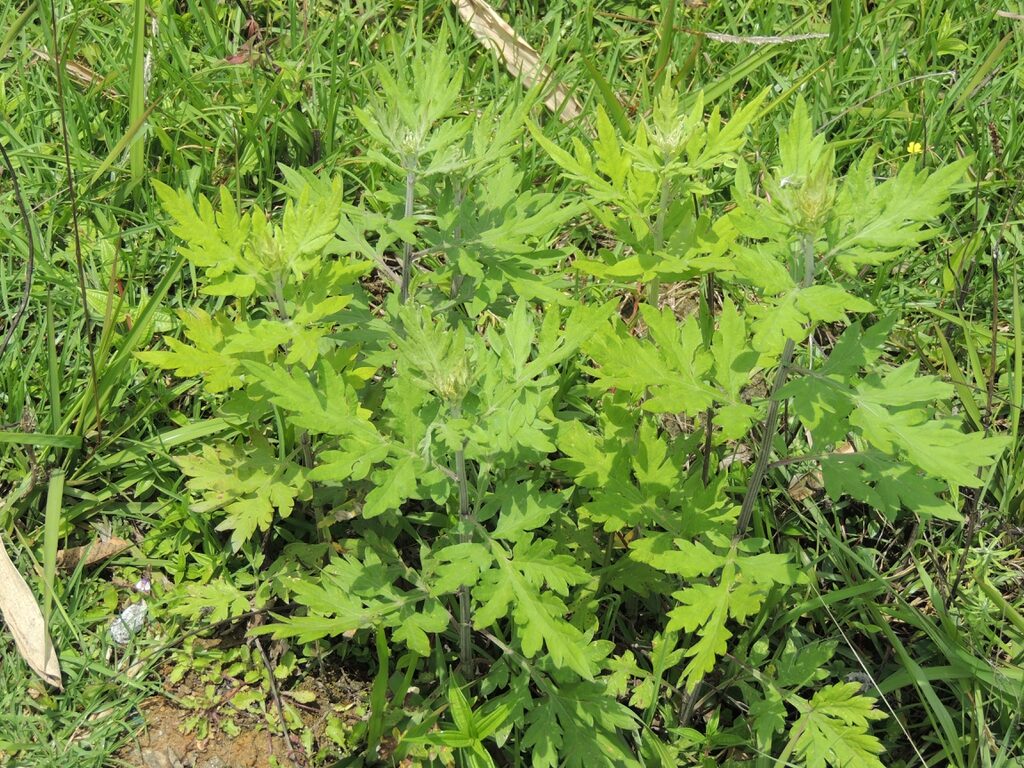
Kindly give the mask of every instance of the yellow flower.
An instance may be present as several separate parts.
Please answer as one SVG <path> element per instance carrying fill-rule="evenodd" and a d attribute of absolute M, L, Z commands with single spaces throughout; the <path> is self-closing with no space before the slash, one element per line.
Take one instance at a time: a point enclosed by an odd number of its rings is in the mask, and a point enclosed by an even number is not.
<path fill-rule="evenodd" d="M 907 146 L 907 152 L 911 155 L 917 155 L 923 153 L 923 148 L 921 142 L 911 141 Z"/>

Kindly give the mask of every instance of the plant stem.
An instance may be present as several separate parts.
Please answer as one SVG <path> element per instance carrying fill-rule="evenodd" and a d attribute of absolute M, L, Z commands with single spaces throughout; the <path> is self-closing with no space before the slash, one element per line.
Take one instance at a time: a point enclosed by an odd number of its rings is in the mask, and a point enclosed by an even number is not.
<path fill-rule="evenodd" d="M 704 294 L 701 304 L 701 321 L 704 343 L 710 347 L 713 332 L 714 300 L 714 273 L 708 273 L 704 282 Z M 713 407 L 707 407 L 705 415 L 705 432 L 703 448 L 702 475 L 702 483 L 707 486 L 709 479 L 712 442 L 714 423 L 714 411 Z M 697 203 L 694 197 L 694 209 L 696 217 Z"/>
<path fill-rule="evenodd" d="M 667 213 L 671 188 L 669 176 L 666 172 L 662 180 L 660 194 L 658 214 L 654 224 L 653 232 L 655 247 L 660 251 L 664 245 L 664 234 L 665 220 Z M 660 295 L 660 279 L 656 277 L 650 281 L 648 289 L 648 303 L 656 308 L 658 307 Z"/>
<path fill-rule="evenodd" d="M 464 274 L 453 271 L 453 275 L 451 285 L 451 291 L 450 298 L 454 303 L 461 289 L 464 279 Z M 464 196 L 463 188 L 461 183 L 457 181 L 454 194 L 454 204 L 456 208 L 460 208 L 462 204 Z M 462 237 L 461 224 L 457 224 L 454 229 L 454 244 L 457 249 L 460 246 Z"/>
<path fill-rule="evenodd" d="M 290 314 L 287 309 L 287 306 L 284 294 L 284 278 L 282 273 L 279 272 L 274 275 L 274 297 L 279 313 L 281 320 L 286 323 L 290 321 Z"/>
<path fill-rule="evenodd" d="M 471 610 L 469 585 L 462 585 L 459 589 L 459 628 L 460 662 L 466 674 L 471 674 L 473 659 L 471 632 Z M 460 543 L 467 543 L 471 542 L 471 530 L 470 526 L 472 515 L 469 502 L 468 483 L 466 468 L 465 452 L 464 447 L 455 452 L 456 471 L 459 499 Z M 453 412 L 456 419 L 461 415 L 461 407 L 456 407 Z"/>
<path fill-rule="evenodd" d="M 291 317 L 287 307 L 284 291 L 285 282 L 284 271 L 274 274 L 274 297 L 281 320 L 285 323 L 291 323 Z M 297 435 L 302 454 L 303 464 L 307 469 L 312 469 L 314 462 L 314 458 L 312 450 L 312 445 L 308 430 L 303 430 Z M 318 508 L 313 507 L 313 518 L 318 540 L 327 541 L 328 537 L 326 529 L 322 525 L 323 517 Z"/>
<path fill-rule="evenodd" d="M 403 255 L 400 292 L 400 301 L 404 304 L 408 300 L 412 269 L 412 244 L 407 242 L 403 247 Z M 405 198 L 404 217 L 408 219 L 413 215 L 416 176 L 415 161 L 411 161 L 407 167 L 405 190 Z"/>
<path fill-rule="evenodd" d="M 795 349 L 795 342 L 791 339 L 787 339 L 769 396 L 769 405 L 764 424 L 764 429 L 758 458 L 744 497 L 733 540 L 737 541 L 744 536 L 752 515 L 753 509 L 767 470 L 774 434 L 776 428 L 780 402 L 777 398 L 777 394 L 785 382 L 787 374 Z M 808 288 L 814 281 L 814 237 L 812 233 L 805 233 L 801 239 L 803 258 L 803 275 L 800 288 Z"/>

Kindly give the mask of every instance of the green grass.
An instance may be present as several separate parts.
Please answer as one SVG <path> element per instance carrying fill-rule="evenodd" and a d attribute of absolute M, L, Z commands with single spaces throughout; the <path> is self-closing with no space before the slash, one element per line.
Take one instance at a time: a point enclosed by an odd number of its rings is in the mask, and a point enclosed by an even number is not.
<path fill-rule="evenodd" d="M 31 675 L 12 644 L 5 642 L 0 650 L 0 683 L 8 716 L 0 743 L 5 765 L 28 766 L 71 764 L 78 766 L 102 766 L 111 764 L 111 756 L 142 723 L 138 704 L 157 690 L 151 662 L 132 672 L 122 650 L 114 648 L 106 632 L 111 611 L 117 609 L 118 591 L 106 581 L 78 571 L 58 576 L 54 592 L 55 608 L 50 623 L 52 637 L 60 652 L 65 690 L 58 693 Z M 16 548 L 23 555 L 16 559 L 32 583 L 35 573 L 43 573 L 27 554 L 34 541 L 25 540 Z"/>
<path fill-rule="evenodd" d="M 99 530 L 141 535 L 141 544 L 106 569 L 56 575 L 51 630 L 65 669 L 65 692 L 44 691 L 6 641 L 0 639 L 0 708 L 12 718 L 0 734 L 0 760 L 15 765 L 105 765 L 138 728 L 137 703 L 160 682 L 155 674 L 125 678 L 123 658 L 107 659 L 107 627 L 123 594 L 110 585 L 111 573 L 130 580 L 149 569 L 180 587 L 207 579 L 227 562 L 220 534 L 190 504 L 172 455 L 217 433 L 192 383 L 172 380 L 132 356 L 178 326 L 173 310 L 218 302 L 197 292 L 196 274 L 177 256 L 151 181 L 211 196 L 223 184 L 241 206 L 276 210 L 285 198 L 281 164 L 342 176 L 348 199 L 386 210 L 402 189 L 367 155 L 368 139 L 353 111 L 372 97 L 375 63 L 407 59 L 418 44 L 446 38 L 465 82 L 460 108 L 512 110 L 525 95 L 494 57 L 480 48 L 449 2 L 251 3 L 260 31 L 249 62 L 228 65 L 247 39 L 243 4 L 190 1 L 160 5 L 41 2 L 32 13 L 12 2 L 0 8 L 0 51 L 0 139 L 13 157 L 38 246 L 30 312 L 0 364 L 0 419 L 11 432 L 28 408 L 52 444 L 0 441 L 0 489 L 5 498 L 37 467 L 65 471 L 57 531 L 62 545 L 86 542 Z M 788 467 L 772 468 L 769 478 L 793 555 L 818 575 L 823 593 L 771 619 L 762 632 L 776 635 L 801 616 L 819 639 L 837 640 L 843 672 L 867 672 L 877 681 L 890 717 L 878 727 L 895 765 L 1014 766 L 1024 753 L 1024 679 L 992 671 L 993 658 L 1020 665 L 1022 634 L 990 589 L 1022 611 L 1019 534 L 1024 496 L 1024 443 L 1019 432 L 1022 397 L 1021 264 L 1022 105 L 1020 22 L 964 0 L 827 4 L 809 2 L 680 4 L 669 24 L 657 6 L 619 2 L 510 2 L 500 10 L 574 89 L 589 117 L 600 104 L 623 120 L 650 111 L 657 86 L 667 80 L 690 100 L 701 88 L 726 115 L 767 86 L 773 94 L 748 146 L 769 148 L 799 92 L 845 164 L 877 144 L 876 174 L 886 177 L 906 158 L 910 141 L 925 146 L 916 162 L 932 168 L 971 155 L 970 183 L 945 215 L 939 238 L 893 269 L 863 276 L 876 307 L 901 313 L 898 351 L 954 385 L 971 425 L 1012 435 L 1014 443 L 977 491 L 956 498 L 964 524 L 894 525 L 850 505 L 836 514 L 787 502 Z M 0 530 L 29 582 L 42 597 L 46 483 L 0 510 Z M 0 306 L 9 318 L 20 297 L 26 252 L 18 208 L 5 170 L 0 176 Z M 517 150 L 527 186 L 550 190 L 556 169 L 526 135 Z M 49 25 L 56 14 L 57 48 L 96 76 L 87 86 L 65 72 L 60 103 L 55 70 L 35 50 L 54 52 Z M 168 612 L 130 653 L 158 650 L 185 630 Z M 537 109 L 533 113 L 547 136 L 565 148 L 591 124 L 564 125 Z M 701 31 L 741 36 L 825 34 L 829 37 L 765 45 L 718 42 Z M 79 199 L 75 231 L 64 151 L 69 155 Z M 374 667 L 376 654 L 351 650 L 351 663 Z M 726 749 L 706 733 L 708 765 Z M 593 247 L 587 232 L 567 235 L 581 248 Z"/>

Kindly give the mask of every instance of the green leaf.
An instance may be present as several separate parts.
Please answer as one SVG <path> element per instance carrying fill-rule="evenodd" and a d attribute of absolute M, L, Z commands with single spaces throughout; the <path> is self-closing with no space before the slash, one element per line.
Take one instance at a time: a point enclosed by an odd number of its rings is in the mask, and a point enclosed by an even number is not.
<path fill-rule="evenodd" d="M 629 708 L 618 702 L 603 682 L 594 681 L 563 685 L 556 690 L 546 691 L 543 697 L 533 702 L 527 713 L 527 727 L 522 739 L 522 745 L 532 757 L 533 768 L 641 768 L 621 734 L 623 730 L 635 730 L 638 723 Z"/>
<path fill-rule="evenodd" d="M 777 684 L 782 687 L 796 689 L 807 685 L 813 681 L 826 678 L 829 674 L 827 665 L 834 655 L 837 647 L 837 640 L 815 640 L 804 645 L 798 645 L 789 639 L 777 663 Z"/>
<path fill-rule="evenodd" d="M 741 393 L 750 383 L 757 369 L 758 355 L 751 345 L 744 319 L 730 299 L 726 296 L 719 319 L 719 327 L 712 340 L 712 355 L 714 359 L 714 378 L 717 384 L 724 389 L 728 402 L 715 413 L 715 422 L 722 430 L 723 440 L 735 440 L 744 436 L 756 416 L 756 409 L 742 400 Z"/>
<path fill-rule="evenodd" d="M 474 715 L 470 704 L 456 682 L 452 679 L 448 688 L 448 701 L 453 720 L 458 730 L 474 741 L 478 738 L 475 730 Z"/>
<path fill-rule="evenodd" d="M 884 718 L 885 714 L 874 709 L 874 700 L 859 694 L 860 686 L 857 682 L 835 684 L 819 690 L 808 703 L 799 704 L 801 715 L 791 728 L 790 733 L 798 754 L 809 768 L 824 768 L 829 765 L 838 768 L 884 768 L 878 756 L 885 751 L 879 740 L 868 732 L 870 721 Z"/>
<path fill-rule="evenodd" d="M 779 135 L 779 151 L 783 175 L 800 177 L 808 175 L 825 147 L 825 136 L 821 134 L 815 135 L 812 122 L 809 115 L 806 103 L 802 96 L 798 96 L 795 103 L 788 127 Z"/>
<path fill-rule="evenodd" d="M 714 553 L 702 543 L 676 539 L 665 533 L 655 533 L 630 542 L 630 558 L 645 563 L 663 572 L 688 579 L 711 575 L 727 561 L 724 556 Z"/>
<path fill-rule="evenodd" d="M 831 285 L 815 285 L 800 290 L 796 296 L 797 307 L 814 322 L 834 322 L 847 320 L 846 311 L 867 312 L 874 310 L 873 304 L 851 294 L 838 285 Z"/>
<path fill-rule="evenodd" d="M 802 342 L 818 322 L 847 321 L 846 311 L 866 312 L 874 309 L 870 303 L 853 295 L 836 285 L 817 285 L 804 288 L 795 288 L 777 299 L 775 304 L 750 305 L 747 310 L 756 318 L 753 345 L 758 351 L 778 356 L 787 340 Z"/>
<path fill-rule="evenodd" d="M 494 494 L 494 502 L 500 506 L 500 515 L 492 535 L 497 539 L 516 541 L 526 533 L 537 529 L 547 524 L 562 508 L 565 502 L 564 496 L 560 494 L 542 492 L 532 483 L 518 483 L 510 487 L 496 488 Z M 487 512 L 489 507 L 485 506 L 481 516 Z"/>
<path fill-rule="evenodd" d="M 795 377 L 784 386 L 779 397 L 790 400 L 790 406 L 806 428 L 811 431 L 815 444 L 823 447 L 845 441 L 850 430 L 849 415 L 855 406 L 853 382 L 858 380 L 862 369 L 870 366 L 880 357 L 884 343 L 895 322 L 895 317 L 890 317 L 866 330 L 856 323 L 846 330 L 835 344 L 827 359 L 817 367 L 815 374 Z M 942 393 L 937 388 L 923 394 L 936 395 Z M 876 381 L 877 377 L 868 377 L 867 381 Z"/>
<path fill-rule="evenodd" d="M 805 326 L 806 316 L 797 306 L 797 297 L 800 291 L 794 290 L 786 294 L 774 305 L 752 305 L 747 308 L 750 314 L 755 317 L 754 327 L 753 346 L 757 351 L 776 357 L 780 356 L 787 340 L 801 342 L 810 332 Z"/>
<path fill-rule="evenodd" d="M 249 446 L 205 446 L 199 455 L 177 457 L 175 461 L 188 478 L 189 490 L 203 496 L 202 510 L 209 511 L 223 508 L 227 516 L 217 525 L 217 530 L 230 530 L 232 547 L 235 551 L 258 531 L 266 531 L 275 519 L 289 517 L 297 500 L 310 499 L 311 490 L 302 467 L 294 462 L 281 460 L 264 439 L 257 439 Z"/>
<path fill-rule="evenodd" d="M 539 590 L 543 586 L 562 596 L 569 595 L 569 586 L 587 583 L 591 577 L 576 561 L 571 554 L 555 554 L 556 541 L 549 539 L 539 539 L 529 542 L 519 541 L 513 551 L 513 562 L 515 568 L 529 584 Z"/>
<path fill-rule="evenodd" d="M 192 583 L 185 586 L 182 592 L 169 602 L 169 609 L 172 614 L 187 617 L 191 620 L 203 619 L 210 622 L 217 622 L 243 615 L 253 609 L 250 595 L 225 578 L 218 578 L 204 584 Z"/>
<path fill-rule="evenodd" d="M 873 446 L 890 455 L 902 454 L 913 464 L 934 477 L 940 478 L 953 485 L 977 487 L 984 483 L 977 475 L 978 468 L 993 464 L 1008 444 L 1009 438 L 1004 436 L 987 437 L 981 433 L 963 433 L 957 420 L 937 419 L 929 410 L 917 408 L 898 411 L 891 411 L 882 406 L 867 388 L 861 388 L 854 400 L 856 406 L 850 416 L 850 423 L 859 428 L 867 441 Z"/>
<path fill-rule="evenodd" d="M 272 320 L 256 320 L 235 324 L 231 334 L 226 340 L 223 346 L 224 353 L 236 356 L 246 353 L 259 353 L 268 354 L 289 343 L 292 335 L 291 329 L 285 324 Z"/>
<path fill-rule="evenodd" d="M 540 591 L 543 584 L 564 595 L 570 586 L 590 578 L 568 555 L 552 556 L 553 542 L 535 542 L 528 545 L 518 545 L 512 558 L 496 543 L 491 546 L 499 567 L 484 574 L 479 585 L 473 591 L 473 597 L 483 605 L 474 613 L 474 625 L 479 628 L 486 628 L 508 613 L 511 606 L 523 654 L 529 658 L 536 656 L 544 646 L 554 665 L 568 667 L 585 679 L 591 679 L 594 673 L 593 664 L 585 652 L 587 640 L 582 633 L 563 618 L 567 611 L 565 603 L 554 594 Z"/>
<path fill-rule="evenodd" d="M 772 295 L 780 294 L 792 290 L 795 286 L 794 280 L 787 269 L 776 257 L 776 247 L 763 245 L 747 246 L 737 244 L 733 250 L 733 267 L 738 275 L 753 285 Z"/>
<path fill-rule="evenodd" d="M 704 676 L 713 669 L 716 662 L 727 650 L 727 641 L 734 635 L 726 626 L 729 619 L 742 622 L 759 612 L 769 589 L 775 584 L 788 585 L 796 583 L 800 575 L 787 556 L 767 553 L 748 555 L 744 552 L 764 546 L 765 542 L 750 540 L 743 542 L 739 550 L 733 544 L 725 556 L 717 557 L 701 545 L 676 541 L 677 553 L 665 547 L 663 536 L 660 547 L 648 547 L 636 542 L 633 548 L 642 556 L 678 571 L 686 578 L 692 578 L 689 574 L 704 575 L 720 563 L 722 568 L 715 583 L 694 583 L 672 595 L 680 604 L 670 612 L 666 632 L 680 629 L 697 635 L 697 639 L 684 653 L 690 659 L 684 671 L 688 690 L 692 691 Z"/>
<path fill-rule="evenodd" d="M 242 249 L 249 238 L 249 220 L 247 216 L 239 216 L 235 208 L 229 191 L 223 186 L 220 191 L 221 213 L 215 213 L 209 200 L 205 196 L 199 195 L 197 211 L 188 193 L 183 190 L 175 190 L 154 179 L 153 186 L 164 209 L 175 221 L 170 230 L 187 243 L 181 249 L 189 260 L 198 266 L 207 268 L 207 275 L 215 278 L 233 271 L 240 261 Z"/>
<path fill-rule="evenodd" d="M 374 472 L 373 477 L 375 487 L 367 495 L 363 509 L 363 517 L 369 519 L 390 511 L 398 510 L 404 502 L 413 497 L 417 490 L 417 474 L 423 470 L 422 461 L 416 455 L 406 455 L 395 460 L 387 467 Z"/>
<path fill-rule="evenodd" d="M 753 731 L 760 745 L 770 745 L 774 735 L 782 731 L 786 722 L 786 709 L 779 693 L 769 687 L 764 693 L 764 698 L 750 702 L 749 713 Z"/>
<path fill-rule="evenodd" d="M 409 650 L 423 657 L 429 656 L 431 651 L 430 639 L 428 635 L 437 635 L 445 631 L 449 626 L 450 616 L 442 603 L 435 599 L 426 599 L 420 604 L 415 603 L 404 606 L 399 612 L 397 627 L 392 634 L 392 640 L 405 643 Z"/>
<path fill-rule="evenodd" d="M 321 368 L 319 379 L 315 385 L 309 374 L 294 366 L 272 365 L 245 360 L 243 365 L 258 386 L 267 392 L 271 402 L 289 412 L 292 423 L 313 433 L 356 437 L 368 445 L 380 444 L 382 439 L 376 429 L 362 411 L 353 387 L 327 366 Z"/>
<path fill-rule="evenodd" d="M 647 523 L 656 516 L 656 498 L 647 493 L 621 474 L 617 474 L 601 488 L 592 492 L 590 501 L 580 507 L 580 512 L 595 523 L 601 524 L 606 532 L 620 531 Z"/>
<path fill-rule="evenodd" d="M 463 542 L 435 550 L 430 558 L 425 558 L 425 572 L 433 568 L 436 575 L 431 585 L 431 593 L 437 595 L 454 593 L 462 586 L 474 587 L 478 582 L 481 574 L 490 567 L 494 559 L 490 549 L 482 543 Z"/>
<path fill-rule="evenodd" d="M 589 157 L 585 160 L 578 156 L 574 157 L 571 153 L 567 152 L 559 147 L 546 137 L 541 129 L 531 121 L 526 124 L 534 139 L 554 161 L 559 166 L 573 177 L 600 185 L 607 186 L 593 171 L 589 163 Z"/>
<path fill-rule="evenodd" d="M 908 510 L 927 519 L 929 517 L 957 522 L 962 520 L 961 514 L 942 496 L 948 492 L 948 482 L 928 477 L 902 460 L 889 457 L 876 451 L 867 450 L 849 454 L 834 454 L 821 460 L 822 473 L 826 491 L 830 498 L 837 500 L 847 495 L 876 509 L 890 521 L 895 521 L 901 511 Z"/>
<path fill-rule="evenodd" d="M 405 592 L 398 588 L 402 572 L 399 567 L 385 563 L 379 554 L 360 541 L 343 557 L 335 557 L 312 579 L 306 575 L 282 580 L 295 602 L 308 608 L 310 615 L 279 617 L 276 623 L 260 629 L 278 638 L 293 637 L 304 643 L 327 637 L 352 634 L 355 630 L 375 626 L 398 627 L 392 638 L 408 642 L 411 650 L 422 655 L 430 652 L 427 633 L 435 634 L 447 628 L 448 614 L 437 600 L 432 600 L 419 590 Z M 414 615 L 422 610 L 422 616 Z"/>
<path fill-rule="evenodd" d="M 660 491 L 666 493 L 675 486 L 681 474 L 680 464 L 674 456 L 670 456 L 668 441 L 665 436 L 661 435 L 650 419 L 645 419 L 640 423 L 632 461 L 633 473 L 639 486 L 649 494 Z"/>
<path fill-rule="evenodd" d="M 712 354 L 715 365 L 715 380 L 731 398 L 736 399 L 743 388 L 749 384 L 756 361 L 756 356 L 751 349 L 745 322 L 742 315 L 730 299 L 726 295 L 719 318 L 719 326 L 712 340 Z"/>
<path fill-rule="evenodd" d="M 552 367 L 565 361 L 578 350 L 593 336 L 605 328 L 609 317 L 615 309 L 617 302 L 609 301 L 602 305 L 590 305 L 582 304 L 574 306 L 565 320 L 563 328 L 559 324 L 559 315 L 555 309 L 550 309 L 546 314 L 537 339 L 537 354 L 524 371 L 524 375 L 530 378 L 536 378 Z"/>
<path fill-rule="evenodd" d="M 638 397 L 651 392 L 642 405 L 645 410 L 657 413 L 677 413 L 696 414 L 711 405 L 718 397 L 717 391 L 704 380 L 711 367 L 711 358 L 702 348 L 701 334 L 693 316 L 680 325 L 669 308 L 660 312 L 646 305 L 641 305 L 641 312 L 649 329 L 649 339 L 640 340 L 631 335 L 622 323 L 591 338 L 584 347 L 599 366 L 591 372 L 605 388 L 621 389 Z"/>
<path fill-rule="evenodd" d="M 340 177 L 335 177 L 327 194 L 323 186 L 316 188 L 308 186 L 302 190 L 297 200 L 290 200 L 286 202 L 281 225 L 276 237 L 275 249 L 283 258 L 285 264 L 298 280 L 318 264 L 318 260 L 302 258 L 312 255 L 318 255 L 334 237 L 340 220 L 343 200 Z"/>
<path fill-rule="evenodd" d="M 485 715 L 476 717 L 476 729 L 481 741 L 493 735 L 498 729 L 502 727 L 509 718 L 511 714 L 511 707 L 506 704 L 498 704 L 492 711 Z"/>
<path fill-rule="evenodd" d="M 882 377 L 875 375 L 867 377 L 857 388 L 860 398 L 885 406 L 905 406 L 931 403 L 936 401 L 949 399 L 953 393 L 953 386 L 933 376 L 918 375 L 919 360 L 915 359 L 899 367 L 887 370 Z"/>
<path fill-rule="evenodd" d="M 592 145 L 597 157 L 596 170 L 608 177 L 613 188 L 624 189 L 625 181 L 631 167 L 631 157 L 626 153 L 622 152 L 618 135 L 603 107 L 598 106 L 596 113 L 597 138 Z"/>
<path fill-rule="evenodd" d="M 912 162 L 908 162 L 896 176 L 876 185 L 873 178 L 873 169 L 869 155 L 852 169 L 837 198 L 837 219 L 843 222 L 842 234 L 837 237 L 831 250 L 840 266 L 851 275 L 862 264 L 876 264 L 892 257 L 902 249 L 914 246 L 933 236 L 934 232 L 924 228 L 925 223 L 935 218 L 944 210 L 953 187 L 965 172 L 972 158 L 965 157 L 934 172 L 916 170 Z"/>
<path fill-rule="evenodd" d="M 202 376 L 207 390 L 216 393 L 242 386 L 240 361 L 226 351 L 226 341 L 232 335 L 232 324 L 222 317 L 213 317 L 200 308 L 196 307 L 179 313 L 185 328 L 186 337 L 193 342 L 193 347 L 170 337 L 163 337 L 170 351 L 148 351 L 136 353 L 138 359 L 165 369 L 171 369 L 180 377 Z"/>
<path fill-rule="evenodd" d="M 592 434 L 581 421 L 562 421 L 558 423 L 556 445 L 563 458 L 556 459 L 553 464 L 556 468 L 567 473 L 580 485 L 587 488 L 600 488 L 607 485 L 616 460 L 617 453 L 604 444 L 597 435 Z"/>
<path fill-rule="evenodd" d="M 683 630 L 698 633 L 696 641 L 686 650 L 685 655 L 690 659 L 684 671 L 687 681 L 687 691 L 693 691 L 706 674 L 713 670 L 716 662 L 727 650 L 727 642 L 733 635 L 726 627 L 731 591 L 729 583 L 716 585 L 696 584 L 673 595 L 680 605 L 669 612 L 665 631 Z"/>
<path fill-rule="evenodd" d="M 799 582 L 800 573 L 789 555 L 764 552 L 759 554 L 738 557 L 735 562 L 739 573 L 746 579 L 754 583 L 763 584 L 793 585 Z M 754 540 L 748 539 L 743 545 L 750 545 Z"/>

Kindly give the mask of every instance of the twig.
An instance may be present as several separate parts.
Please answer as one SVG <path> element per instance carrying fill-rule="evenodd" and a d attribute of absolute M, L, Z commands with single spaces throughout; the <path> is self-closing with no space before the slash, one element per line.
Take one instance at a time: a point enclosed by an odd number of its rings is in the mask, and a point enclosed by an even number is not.
<path fill-rule="evenodd" d="M 278 713 L 281 727 L 282 737 L 285 743 L 287 759 L 294 765 L 298 765 L 291 755 L 293 747 L 291 741 L 280 694 L 275 681 L 274 669 L 259 637 L 254 637 L 253 641 L 262 659 L 267 674 L 271 695 Z"/>

